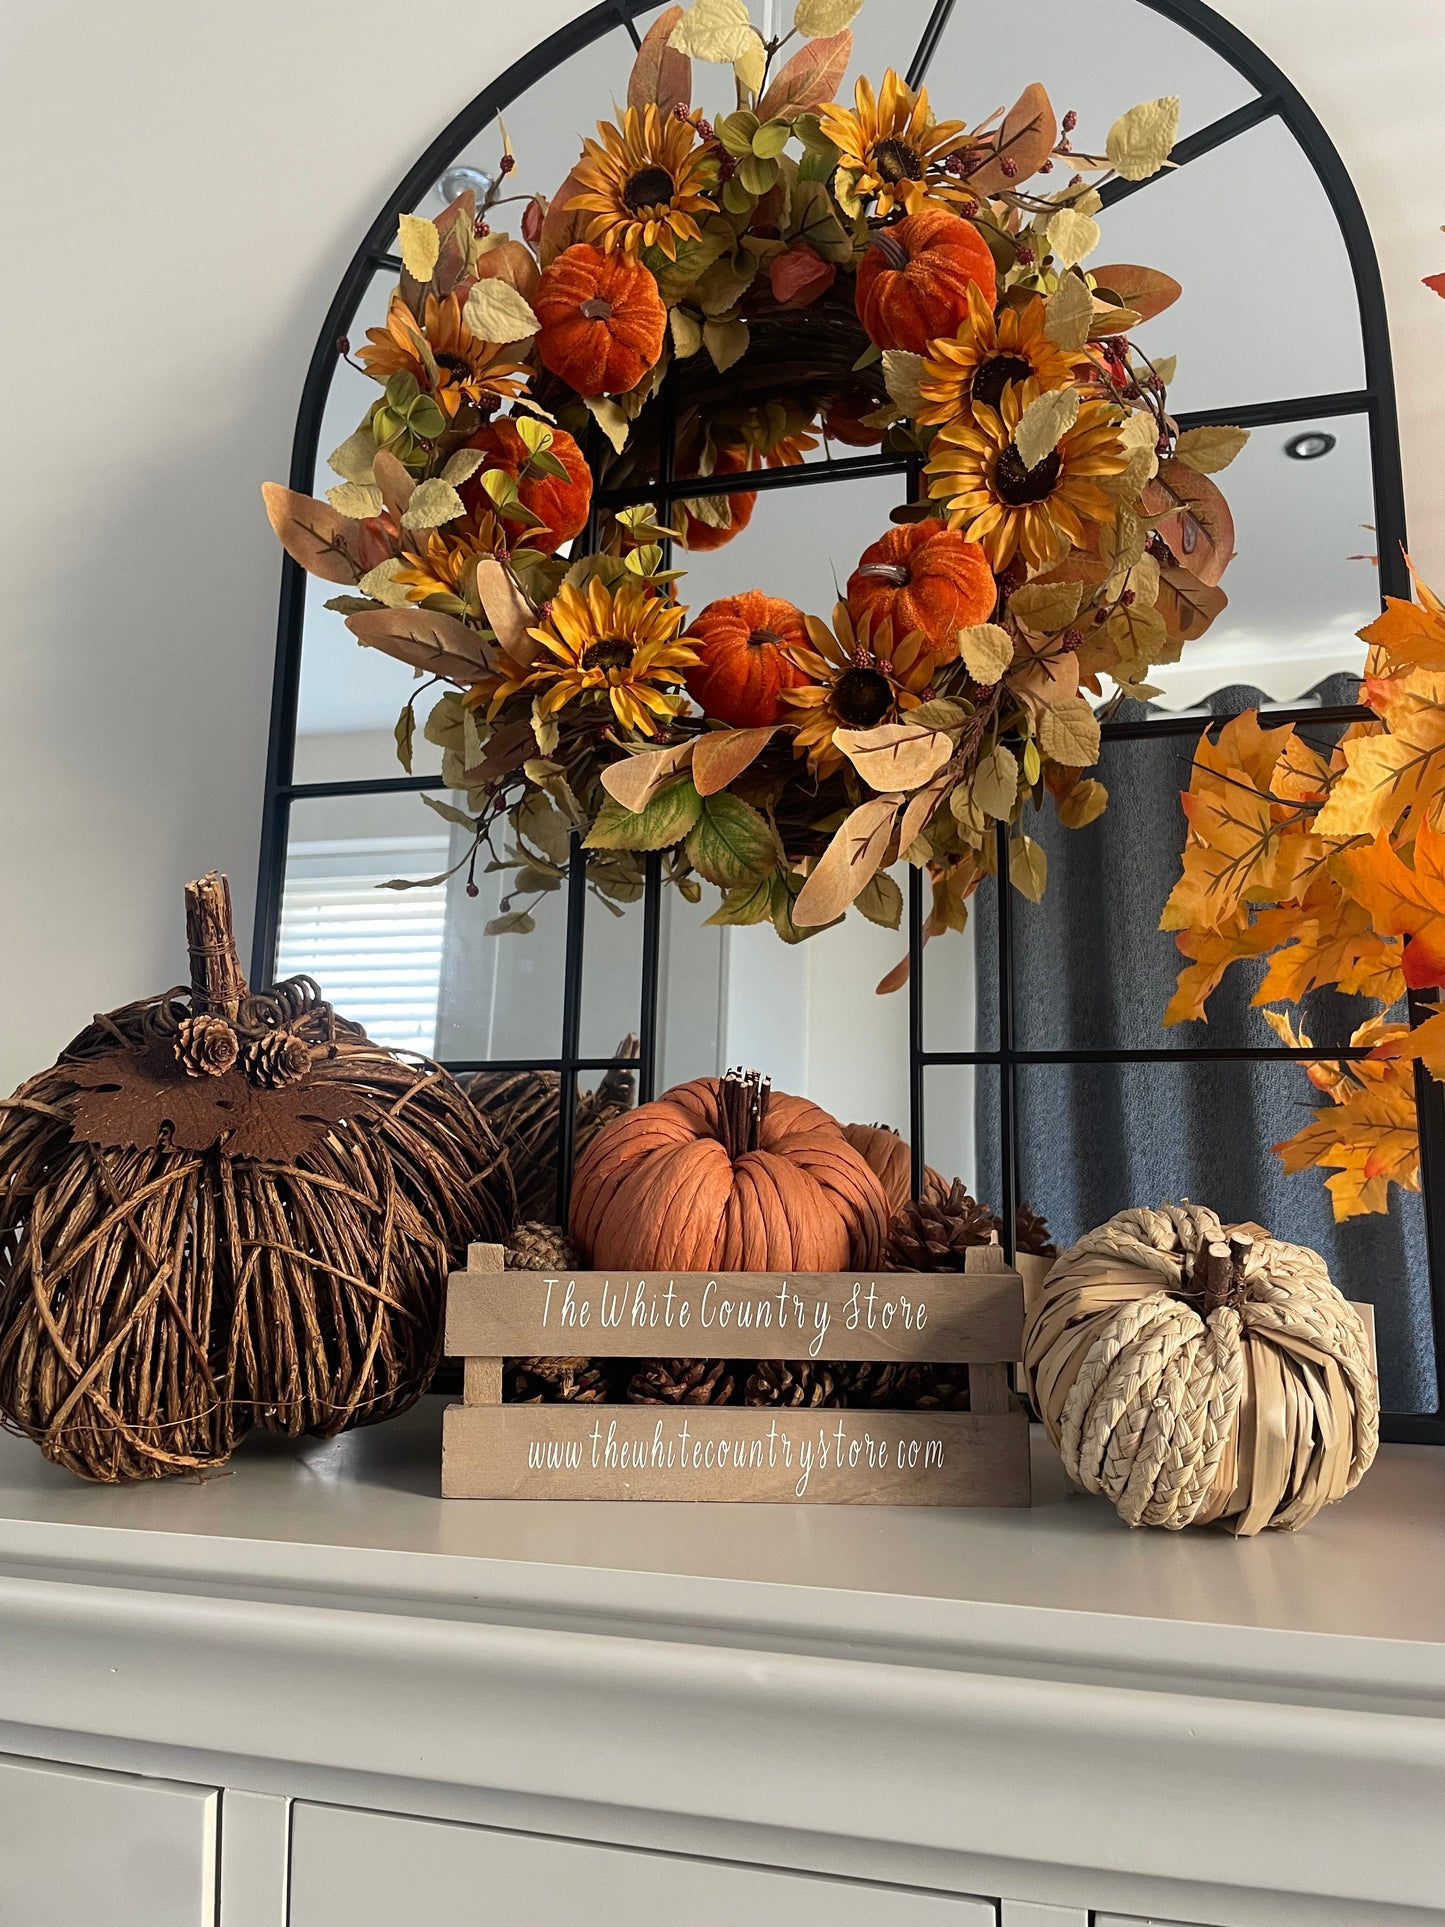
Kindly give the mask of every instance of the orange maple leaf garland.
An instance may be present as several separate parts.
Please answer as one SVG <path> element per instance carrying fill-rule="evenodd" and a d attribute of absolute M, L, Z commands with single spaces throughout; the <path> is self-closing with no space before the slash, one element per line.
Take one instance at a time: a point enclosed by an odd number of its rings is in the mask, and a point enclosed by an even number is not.
<path fill-rule="evenodd" d="M 1310 989 L 1328 985 L 1388 1006 L 1445 981 L 1445 605 L 1417 578 L 1418 603 L 1388 597 L 1383 614 L 1359 633 L 1370 646 L 1361 698 L 1378 719 L 1353 725 L 1327 757 L 1288 726 L 1263 730 L 1254 711 L 1233 719 L 1199 744 L 1183 805 L 1189 826 L 1181 874 L 1160 919 L 1187 960 L 1163 1023 L 1206 1019 L 1205 1004 L 1233 962 L 1269 957 L 1253 1003 L 1296 1002 Z M 1304 1129 L 1275 1147 L 1288 1171 L 1327 1168 L 1336 1218 L 1388 1210 L 1388 1185 L 1420 1186 L 1413 1064 L 1445 1078 L 1445 1006 L 1413 1027 L 1377 1016 L 1354 1031 L 1351 1046 L 1370 1048 L 1368 1059 L 1309 1066 L 1310 1078 L 1329 1100 Z M 1283 1013 L 1262 1012 L 1287 1044 L 1311 1046 Z"/>

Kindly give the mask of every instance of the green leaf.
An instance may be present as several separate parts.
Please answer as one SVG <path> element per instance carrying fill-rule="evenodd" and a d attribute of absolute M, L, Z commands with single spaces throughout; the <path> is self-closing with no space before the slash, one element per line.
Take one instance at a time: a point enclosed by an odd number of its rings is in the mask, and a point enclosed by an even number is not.
<path fill-rule="evenodd" d="M 793 919 L 793 906 L 807 879 L 793 873 L 775 875 L 771 881 L 770 892 L 770 912 L 776 933 L 786 943 L 792 945 L 805 941 L 821 929 L 833 927 L 843 919 L 841 915 L 832 919 L 831 923 L 800 927 Z"/>
<path fill-rule="evenodd" d="M 751 925 L 767 920 L 771 912 L 773 883 L 769 878 L 759 878 L 750 886 L 741 886 L 727 891 L 719 908 L 703 922 L 708 925 Z"/>
<path fill-rule="evenodd" d="M 709 881 L 727 890 L 773 873 L 782 855 L 771 825 L 754 809 L 729 793 L 721 792 L 702 799 L 701 812 L 686 841 L 686 854 L 695 869 Z"/>
<path fill-rule="evenodd" d="M 604 801 L 584 842 L 587 848 L 622 849 L 646 851 L 663 849 L 682 841 L 697 822 L 704 804 L 688 774 L 658 792 L 641 812 L 631 812 L 609 796 Z"/>
<path fill-rule="evenodd" d="M 791 125 L 787 120 L 775 119 L 765 123 L 754 133 L 751 143 L 751 153 L 761 159 L 772 160 L 781 154 L 791 135 Z"/>
<path fill-rule="evenodd" d="M 423 791 L 421 798 L 424 804 L 447 822 L 475 833 L 477 825 L 474 818 L 466 812 Z"/>
<path fill-rule="evenodd" d="M 904 904 L 901 888 L 891 875 L 881 870 L 871 878 L 855 900 L 856 907 L 868 921 L 896 931 L 900 926 Z"/>
<path fill-rule="evenodd" d="M 410 774 L 413 768 L 413 751 L 415 728 L 415 714 L 412 706 L 409 702 L 400 712 L 394 731 L 394 738 L 398 760 L 405 771 Z"/>

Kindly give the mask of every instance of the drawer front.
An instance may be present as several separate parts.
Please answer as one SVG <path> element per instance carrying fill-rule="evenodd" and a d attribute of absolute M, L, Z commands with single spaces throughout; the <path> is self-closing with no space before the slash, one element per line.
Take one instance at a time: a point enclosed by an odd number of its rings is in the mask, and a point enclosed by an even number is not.
<path fill-rule="evenodd" d="M 0 1759 L 0 1927 L 211 1927 L 215 1917 L 216 1792 L 164 1781 L 27 1760 Z"/>
<path fill-rule="evenodd" d="M 396 1816 L 298 1803 L 293 1810 L 290 1927 L 397 1927 L 398 1922 L 426 1922 L 428 1927 L 653 1927 L 996 1927 L 994 1903 L 934 1893 Z"/>

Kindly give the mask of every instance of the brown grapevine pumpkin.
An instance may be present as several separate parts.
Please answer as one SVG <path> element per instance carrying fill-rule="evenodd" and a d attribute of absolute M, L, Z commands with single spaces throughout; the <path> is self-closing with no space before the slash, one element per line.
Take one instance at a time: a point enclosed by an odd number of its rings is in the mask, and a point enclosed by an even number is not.
<path fill-rule="evenodd" d="M 809 644 L 802 612 L 789 602 L 751 590 L 709 603 L 690 623 L 690 634 L 700 660 L 686 675 L 687 691 L 709 716 L 738 728 L 761 727 L 777 723 L 782 715 L 781 691 L 804 684 L 808 677 L 787 652 Z"/>
<path fill-rule="evenodd" d="M 847 584 L 846 601 L 855 620 L 868 613 L 874 626 L 888 618 L 895 638 L 921 632 L 932 654 L 956 654 L 958 630 L 985 622 L 993 615 L 998 587 L 983 548 L 936 520 L 928 519 L 891 528 L 865 551 Z"/>
<path fill-rule="evenodd" d="M 619 250 L 608 255 L 585 242 L 568 247 L 542 273 L 533 305 L 541 325 L 535 341 L 542 363 L 581 396 L 616 395 L 631 390 L 658 361 L 667 327 L 667 310 L 648 268 Z"/>
<path fill-rule="evenodd" d="M 757 499 L 756 491 L 736 491 L 726 495 L 707 498 L 713 504 L 727 503 L 731 520 L 721 528 L 692 512 L 685 500 L 677 504 L 672 512 L 682 546 L 691 552 L 703 552 L 717 549 L 733 539 L 750 521 Z M 722 475 L 741 473 L 761 465 L 755 451 L 742 447 L 727 445 L 718 450 L 712 473 Z"/>
<path fill-rule="evenodd" d="M 754 1072 L 686 1083 L 602 1128 L 579 1160 L 571 1199 L 570 1232 L 598 1269 L 829 1271 L 878 1265 L 890 1218 L 888 1198 L 877 1176 L 830 1116 L 808 1100 L 772 1091 Z"/>
<path fill-rule="evenodd" d="M 593 482 L 586 460 L 574 438 L 561 428 L 553 427 L 544 454 L 555 459 L 567 473 L 559 477 L 539 461 L 512 420 L 503 418 L 487 425 L 471 438 L 469 446 L 484 451 L 484 465 L 458 491 L 470 514 L 492 511 L 511 524 L 519 542 L 550 553 L 581 531 L 587 523 Z M 509 518 L 508 505 L 496 503 L 487 493 L 481 478 L 488 470 L 499 470 L 516 481 L 516 501 L 528 515 Z M 540 517 L 540 525 L 529 521 L 528 516 Z"/>
<path fill-rule="evenodd" d="M 963 218 L 937 208 L 927 208 L 893 225 L 875 230 L 856 273 L 855 308 L 870 339 L 880 347 L 922 353 L 933 338 L 953 335 L 968 313 L 967 291 L 975 283 L 991 307 L 997 294 L 994 259 L 979 230 Z"/>

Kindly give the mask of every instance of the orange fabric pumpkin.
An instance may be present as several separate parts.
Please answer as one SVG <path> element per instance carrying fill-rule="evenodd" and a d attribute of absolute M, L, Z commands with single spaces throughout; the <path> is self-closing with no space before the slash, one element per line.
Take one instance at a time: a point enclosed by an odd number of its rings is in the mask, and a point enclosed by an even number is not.
<path fill-rule="evenodd" d="M 884 618 L 890 619 L 895 639 L 920 631 L 932 655 L 954 654 L 958 630 L 990 620 L 997 600 L 997 583 L 982 547 L 933 518 L 891 528 L 863 554 L 846 587 L 846 603 L 855 619 L 870 613 L 875 626 Z"/>
<path fill-rule="evenodd" d="M 760 727 L 779 722 L 782 712 L 781 691 L 806 684 L 807 674 L 786 654 L 787 649 L 810 646 L 802 612 L 789 602 L 752 590 L 708 604 L 689 624 L 689 633 L 701 659 L 686 675 L 687 691 L 709 717 L 739 728 Z"/>
<path fill-rule="evenodd" d="M 855 276 L 855 306 L 869 338 L 879 347 L 923 353 L 932 339 L 954 335 L 967 314 L 968 286 L 976 284 L 991 307 L 997 295 L 994 258 L 978 229 L 957 215 L 929 207 L 896 224 L 875 230 Z"/>
<path fill-rule="evenodd" d="M 717 527 L 690 513 L 684 501 L 677 503 L 672 512 L 682 547 L 694 553 L 718 549 L 732 539 L 750 522 L 757 498 L 755 491 L 736 491 L 722 498 L 730 504 L 732 519 L 728 526 Z M 719 449 L 713 473 L 736 474 L 761 465 L 755 451 L 731 446 Z"/>
<path fill-rule="evenodd" d="M 620 250 L 607 254 L 584 242 L 568 247 L 542 273 L 532 305 L 541 325 L 535 341 L 541 362 L 580 395 L 590 397 L 623 393 L 635 387 L 659 359 L 667 326 L 667 311 L 650 270 Z"/>
<path fill-rule="evenodd" d="M 827 1113 L 806 1100 L 760 1087 L 755 1073 L 694 1080 L 613 1120 L 594 1136 L 578 1163 L 571 1199 L 570 1232 L 598 1270 L 679 1270 L 834 1271 L 878 1266 L 891 1214 L 881 1181 Z"/>
<path fill-rule="evenodd" d="M 507 523 L 506 510 L 497 511 L 480 478 L 486 470 L 499 469 L 517 479 L 517 498 L 524 509 L 541 518 L 541 527 L 515 519 L 510 533 L 524 545 L 550 553 L 579 533 L 587 523 L 592 491 L 592 476 L 579 445 L 564 429 L 553 427 L 548 452 L 567 470 L 566 479 L 541 472 L 532 463 L 531 453 L 514 423 L 505 416 L 483 427 L 467 445 L 485 451 L 484 465 L 458 491 L 469 513 L 498 512 Z"/>

